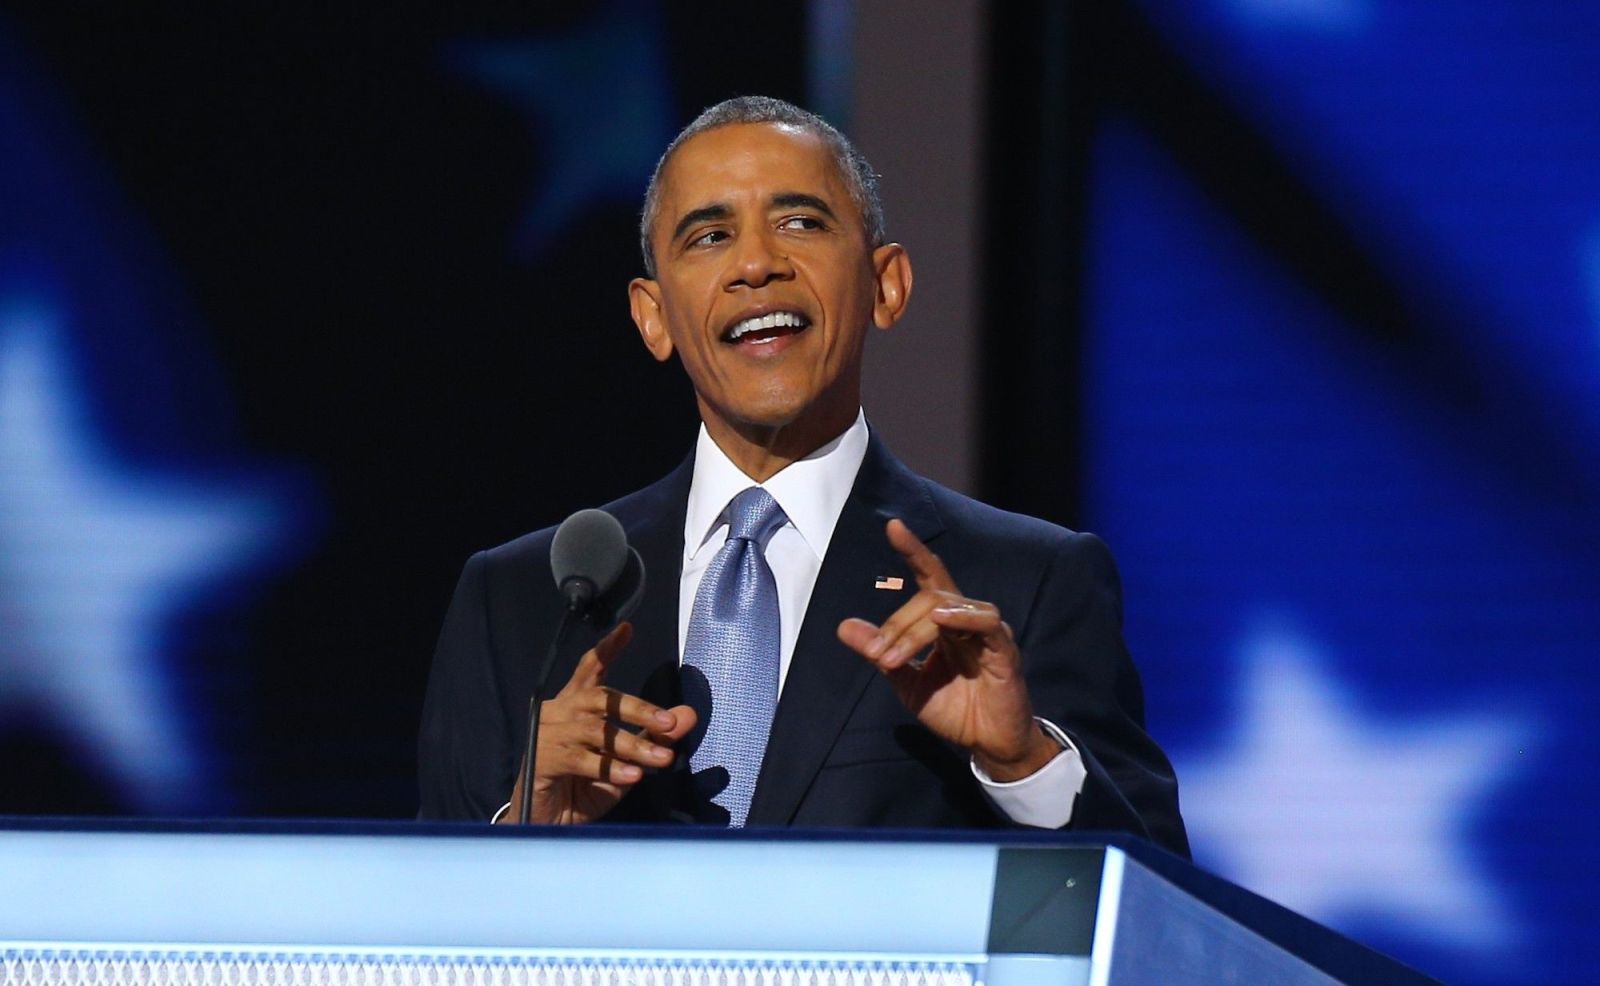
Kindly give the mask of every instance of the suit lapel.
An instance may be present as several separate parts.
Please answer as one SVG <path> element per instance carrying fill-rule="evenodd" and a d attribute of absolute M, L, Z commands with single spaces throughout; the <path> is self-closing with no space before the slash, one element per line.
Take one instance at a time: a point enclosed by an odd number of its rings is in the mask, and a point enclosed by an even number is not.
<path fill-rule="evenodd" d="M 880 624 L 917 591 L 909 569 L 887 541 L 884 528 L 889 518 L 900 517 L 926 542 L 943 528 L 923 482 L 892 457 L 874 435 L 834 532 L 815 585 L 780 698 L 748 819 L 749 825 L 784 825 L 790 822 L 861 695 L 877 672 L 861 657 L 838 641 L 836 629 L 843 619 L 856 616 Z M 902 577 L 905 587 L 898 592 L 873 587 L 885 575 Z"/>

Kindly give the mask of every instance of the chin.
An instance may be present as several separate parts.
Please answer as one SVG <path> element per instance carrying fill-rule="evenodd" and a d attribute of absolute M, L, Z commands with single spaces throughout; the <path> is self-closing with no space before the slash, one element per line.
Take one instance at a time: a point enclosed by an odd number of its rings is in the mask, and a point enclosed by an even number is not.
<path fill-rule="evenodd" d="M 757 394 L 730 407 L 729 420 L 735 421 L 755 427 L 768 428 L 784 428 L 804 417 L 808 406 L 803 397 L 788 392 Z"/>
<path fill-rule="evenodd" d="M 736 415 L 732 420 L 747 428 L 763 430 L 781 430 L 795 423 L 800 416 L 788 409 L 748 409 L 743 413 Z"/>

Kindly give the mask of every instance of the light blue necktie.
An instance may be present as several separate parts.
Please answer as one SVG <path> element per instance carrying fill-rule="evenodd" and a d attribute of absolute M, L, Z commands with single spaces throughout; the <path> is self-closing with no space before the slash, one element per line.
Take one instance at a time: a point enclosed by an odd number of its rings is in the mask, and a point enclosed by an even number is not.
<path fill-rule="evenodd" d="M 684 698 L 701 715 L 705 733 L 690 754 L 690 767 L 698 778 L 719 767 L 727 771 L 727 786 L 710 797 L 713 803 L 727 810 L 732 828 L 745 825 L 777 701 L 780 660 L 780 619 L 776 581 L 763 553 L 769 540 L 788 520 L 782 509 L 765 490 L 753 486 L 739 493 L 728 505 L 729 536 L 704 573 L 693 604 L 684 650 Z"/>

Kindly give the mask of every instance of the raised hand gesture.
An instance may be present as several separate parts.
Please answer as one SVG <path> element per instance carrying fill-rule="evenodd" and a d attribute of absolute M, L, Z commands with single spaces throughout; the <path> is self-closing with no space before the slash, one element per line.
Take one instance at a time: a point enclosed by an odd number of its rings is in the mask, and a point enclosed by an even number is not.
<path fill-rule="evenodd" d="M 860 619 L 846 619 L 838 628 L 839 639 L 872 663 L 885 675 L 906 705 L 930 731 L 968 750 L 990 779 L 1005 782 L 1028 776 L 1046 764 L 1063 748 L 1040 730 L 1034 720 L 1020 655 L 1011 630 L 992 603 L 965 597 L 940 559 L 899 520 L 890 520 L 885 531 L 890 542 L 910 566 L 920 590 L 879 627 Z"/>

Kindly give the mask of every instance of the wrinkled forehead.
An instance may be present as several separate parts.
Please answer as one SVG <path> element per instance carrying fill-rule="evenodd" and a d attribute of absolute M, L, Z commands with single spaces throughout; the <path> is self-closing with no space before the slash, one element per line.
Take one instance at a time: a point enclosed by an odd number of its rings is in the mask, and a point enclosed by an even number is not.
<path fill-rule="evenodd" d="M 652 235 L 659 235 L 686 212 L 715 204 L 735 206 L 763 203 L 774 196 L 789 193 L 809 194 L 825 201 L 840 216 L 860 217 L 837 158 L 822 137 L 803 127 L 779 123 L 740 123 L 724 125 L 692 136 L 676 148 L 663 166 L 660 187 L 660 203 Z"/>

